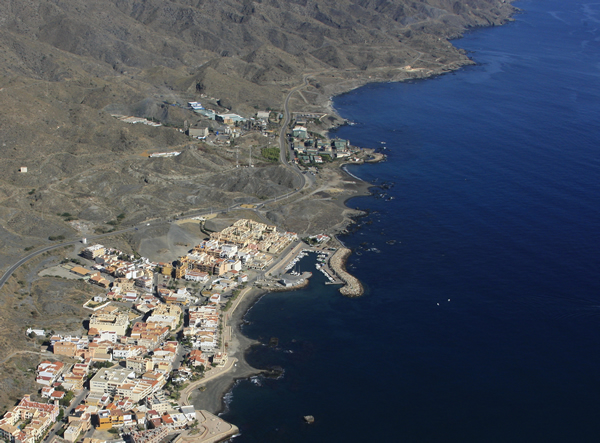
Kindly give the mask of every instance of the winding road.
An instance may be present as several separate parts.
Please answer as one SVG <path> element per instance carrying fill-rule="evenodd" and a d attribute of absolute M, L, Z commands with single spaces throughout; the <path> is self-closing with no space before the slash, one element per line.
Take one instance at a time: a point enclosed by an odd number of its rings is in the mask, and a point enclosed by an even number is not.
<path fill-rule="evenodd" d="M 296 165 L 291 165 L 286 158 L 289 151 L 287 144 L 287 128 L 291 120 L 291 114 L 289 108 L 289 101 L 292 95 L 308 85 L 308 78 L 313 74 L 307 74 L 303 76 L 303 83 L 291 89 L 284 101 L 284 119 L 279 133 L 280 163 L 298 175 L 301 181 L 301 186 L 290 192 L 264 201 L 257 205 L 256 208 L 263 207 L 268 204 L 286 198 L 288 198 L 302 191 L 307 185 L 310 186 L 311 182 L 298 168 Z M 17 269 L 30 260 L 44 253 L 67 246 L 77 244 L 81 242 L 81 236 L 75 239 L 44 247 L 25 256 L 11 266 L 0 278 L 0 290 Z M 152 226 L 157 227 L 171 222 L 166 219 L 143 222 L 137 225 L 103 234 L 87 237 L 88 240 L 95 241 L 104 238 L 120 234 L 137 230 L 144 227 Z M 200 212 L 191 214 L 186 214 L 186 218 L 211 214 L 213 210 L 205 210 Z M 227 212 L 241 209 L 239 203 L 228 208 L 220 209 Z"/>
<path fill-rule="evenodd" d="M 284 101 L 284 119 L 281 127 L 279 136 L 280 156 L 280 162 L 291 170 L 298 174 L 301 179 L 302 184 L 296 192 L 298 192 L 306 186 L 307 181 L 304 175 L 295 165 L 293 166 L 289 164 L 287 157 L 289 150 L 287 139 L 287 129 L 291 119 L 291 114 L 289 108 L 289 101 L 292 95 L 308 85 L 309 74 L 303 76 L 303 83 L 291 89 Z"/>

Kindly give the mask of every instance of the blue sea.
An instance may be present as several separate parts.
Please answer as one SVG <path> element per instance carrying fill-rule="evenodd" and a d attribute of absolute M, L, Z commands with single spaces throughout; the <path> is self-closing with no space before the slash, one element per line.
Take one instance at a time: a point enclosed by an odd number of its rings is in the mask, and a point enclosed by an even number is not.
<path fill-rule="evenodd" d="M 375 195 L 352 199 L 347 204 L 369 212 L 355 232 L 340 238 L 355 251 L 347 266 L 366 286 L 363 298 L 346 299 L 316 271 L 307 289 L 267 295 L 249 311 L 244 333 L 265 343 L 249 352 L 248 361 L 257 367 L 280 366 L 285 370 L 281 379 L 260 378 L 238 382 L 231 392 L 223 418 L 240 426 L 241 434 L 235 442 L 596 442 L 600 433 L 600 4 L 577 0 L 531 0 L 515 3 L 523 11 L 507 26 L 475 30 L 453 44 L 466 50 L 477 64 L 431 80 L 369 85 L 334 99 L 337 111 L 356 124 L 341 128 L 334 134 L 360 146 L 386 150 L 388 162 L 349 168 L 352 173 L 375 185 Z M 311 270 L 315 258 L 305 258 L 301 270 Z M 280 339 L 278 348 L 266 346 L 272 336 Z M 303 415 L 314 415 L 315 424 L 303 424 Z"/>

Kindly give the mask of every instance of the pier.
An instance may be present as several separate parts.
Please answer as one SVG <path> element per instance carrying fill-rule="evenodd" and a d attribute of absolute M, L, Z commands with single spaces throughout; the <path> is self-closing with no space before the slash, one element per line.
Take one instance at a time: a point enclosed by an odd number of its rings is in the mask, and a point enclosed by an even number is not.
<path fill-rule="evenodd" d="M 341 279 L 345 284 L 340 290 L 340 294 L 350 297 L 354 297 L 361 296 L 364 292 L 363 286 L 358 279 L 347 272 L 345 268 L 346 259 L 351 255 L 351 250 L 344 247 L 338 249 L 332 257 L 330 258 L 329 263 L 330 268 L 334 271 L 335 275 Z"/>

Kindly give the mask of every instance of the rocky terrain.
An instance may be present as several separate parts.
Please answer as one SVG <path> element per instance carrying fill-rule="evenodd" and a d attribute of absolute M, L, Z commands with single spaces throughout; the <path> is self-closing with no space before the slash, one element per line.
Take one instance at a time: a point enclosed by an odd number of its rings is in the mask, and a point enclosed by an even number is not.
<path fill-rule="evenodd" d="M 215 107 L 251 116 L 258 109 L 280 109 L 286 92 L 310 74 L 308 88 L 293 97 L 292 110 L 324 110 L 331 95 L 370 81 L 426 76 L 470 63 L 467 57 L 446 41 L 471 27 L 503 24 L 514 10 L 505 0 L 369 0 L 285 1 L 212 0 L 142 1 L 127 0 L 63 1 L 0 0 L 0 103 L 2 126 L 0 133 L 0 247 L 7 259 L 0 257 L 0 267 L 4 267 L 25 247 L 46 242 L 49 236 L 71 237 L 78 233 L 69 217 L 93 228 L 123 213 L 130 224 L 149 217 L 171 214 L 188 208 L 264 199 L 295 187 L 294 179 L 280 168 L 270 165 L 236 174 L 232 152 L 199 146 L 177 129 L 200 120 L 198 116 L 181 105 L 204 94 L 214 98 Z M 110 114 L 128 114 L 157 120 L 167 125 L 159 128 L 124 124 Z M 148 159 L 145 154 L 164 150 L 181 150 L 185 152 L 175 159 Z M 17 172 L 23 165 L 29 169 L 26 174 Z"/>
<path fill-rule="evenodd" d="M 291 110 L 329 113 L 322 130 L 341 121 L 330 107 L 330 97 L 368 82 L 419 78 L 442 73 L 472 62 L 448 41 L 471 28 L 503 24 L 515 10 L 507 0 L 107 0 L 0 0 L 0 249 L 0 268 L 2 272 L 26 253 L 62 238 L 71 239 L 160 217 L 168 217 L 198 208 L 222 209 L 236 203 L 257 203 L 299 187 L 299 177 L 288 169 L 260 158 L 260 150 L 248 151 L 248 146 L 262 143 L 253 139 L 239 149 L 210 146 L 191 139 L 180 130 L 201 120 L 185 105 L 190 99 L 208 103 L 217 111 L 230 110 L 250 118 L 257 110 L 281 110 L 288 91 L 306 81 L 306 87 L 291 97 Z M 0 351 L 3 355 L 0 404 L 5 405 L 31 388 L 24 383 L 39 356 L 39 342 L 23 335 L 27 325 L 74 332 L 80 325 L 64 323 L 65 318 L 81 319 L 81 300 L 90 288 L 49 277 L 38 279 L 36 270 L 44 260 L 59 261 L 59 253 L 23 267 L 0 291 L 0 313 L 4 326 L 0 333 Z M 331 169 L 323 172 L 313 187 L 292 200 L 270 205 L 259 216 L 301 233 L 342 227 L 353 212 L 343 207 L 344 198 L 365 190 L 365 186 L 349 181 Z M 116 113 L 161 121 L 162 127 L 127 124 L 113 117 Z M 176 158 L 148 158 L 148 153 L 181 150 Z M 238 157 L 249 158 L 252 151 L 254 167 L 238 168 Z M 144 239 L 140 232 L 124 240 L 137 248 Z M 12 355 L 18 348 L 34 352 Z"/>

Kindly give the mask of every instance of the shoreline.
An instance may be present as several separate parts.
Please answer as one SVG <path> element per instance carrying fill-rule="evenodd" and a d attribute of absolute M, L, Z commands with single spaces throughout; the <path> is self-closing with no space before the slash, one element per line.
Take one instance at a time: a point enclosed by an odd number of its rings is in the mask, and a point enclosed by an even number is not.
<path fill-rule="evenodd" d="M 351 298 L 360 296 L 364 294 L 364 288 L 360 280 L 348 272 L 345 265 L 352 253 L 351 249 L 344 247 L 340 247 L 332 256 L 329 261 L 330 268 L 334 271 L 337 277 L 346 284 L 339 289 L 339 292 L 343 295 Z"/>
<path fill-rule="evenodd" d="M 231 313 L 228 322 L 231 329 L 231 343 L 228 349 L 229 358 L 238 360 L 230 370 L 205 383 L 199 383 L 197 387 L 206 386 L 204 391 L 194 389 L 189 396 L 189 403 L 199 410 L 203 409 L 217 415 L 223 412 L 226 408 L 224 397 L 235 384 L 237 380 L 245 379 L 263 373 L 264 370 L 252 367 L 246 360 L 246 354 L 254 346 L 262 344 L 244 335 L 241 329 L 246 315 L 252 308 L 268 291 L 252 287 L 240 300 Z M 210 372 L 206 375 L 210 377 Z"/>
<path fill-rule="evenodd" d="M 189 394 L 190 403 L 197 409 L 203 409 L 218 415 L 227 410 L 225 396 L 231 392 L 237 381 L 264 373 L 266 369 L 253 368 L 247 361 L 246 356 L 254 346 L 262 344 L 245 336 L 241 329 L 246 315 L 262 297 L 273 291 L 263 289 L 253 288 L 240 301 L 235 307 L 229 320 L 231 336 L 230 358 L 238 359 L 233 369 L 207 382 L 205 391 L 195 390 Z M 344 162 L 336 169 L 341 175 L 357 181 L 358 189 L 353 195 L 343 195 L 336 199 L 344 214 L 344 221 L 328 229 L 333 241 L 338 244 L 338 250 L 329 259 L 329 266 L 345 284 L 339 291 L 343 295 L 349 297 L 357 297 L 364 294 L 364 288 L 361 282 L 347 271 L 345 266 L 352 253 L 337 236 L 356 222 L 354 218 L 366 215 L 366 211 L 351 208 L 347 203 L 351 198 L 372 195 L 370 189 L 376 187 L 348 171 L 346 165 L 351 164 Z M 337 117 L 346 125 L 348 121 L 340 116 L 333 106 L 333 98 L 370 84 L 379 83 L 392 83 L 410 80 L 425 80 L 456 71 L 466 66 L 477 64 L 469 58 L 460 63 L 456 63 L 433 70 L 413 70 L 399 69 L 398 75 L 385 79 L 360 78 L 338 82 L 332 85 L 327 101 L 319 106 L 326 112 Z M 338 122 L 330 125 L 324 131 L 328 133 L 340 125 Z M 377 159 L 360 163 L 376 163 L 386 160 L 384 156 Z M 302 287 L 294 287 L 284 291 L 293 291 Z M 345 82 L 347 87 L 342 86 Z"/>

